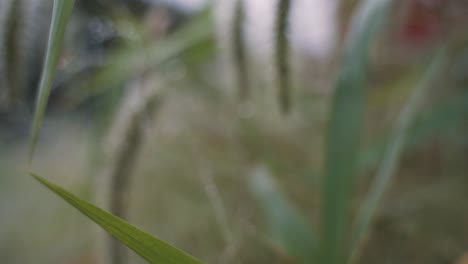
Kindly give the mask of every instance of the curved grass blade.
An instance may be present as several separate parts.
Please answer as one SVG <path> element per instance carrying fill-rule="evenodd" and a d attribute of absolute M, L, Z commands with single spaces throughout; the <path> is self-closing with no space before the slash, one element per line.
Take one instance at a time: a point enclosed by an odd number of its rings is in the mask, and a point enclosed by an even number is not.
<path fill-rule="evenodd" d="M 73 8 L 75 0 L 54 0 L 52 18 L 45 61 L 40 83 L 39 88 L 31 134 L 28 157 L 29 164 L 31 164 L 34 154 L 40 129 L 47 105 L 48 100 L 52 86 L 53 79 L 55 72 L 58 63 L 62 45 L 67 24 Z"/>
<path fill-rule="evenodd" d="M 314 261 L 316 246 L 316 238 L 315 233 L 307 222 L 290 204 L 280 191 L 273 180 L 267 169 L 263 167 L 259 167 L 254 170 L 250 183 L 250 186 L 255 197 L 258 201 L 265 214 L 265 218 L 269 226 L 270 232 L 273 240 L 281 246 L 288 254 L 297 259 L 297 263 L 310 263 Z"/>
<path fill-rule="evenodd" d="M 371 187 L 370 192 L 361 209 L 360 213 L 358 214 L 351 239 L 350 257 L 349 261 L 354 262 L 357 258 L 362 242 L 368 233 L 369 227 L 374 217 L 384 193 L 391 180 L 398 165 L 408 130 L 411 123 L 414 118 L 415 112 L 426 91 L 432 85 L 430 85 L 442 68 L 446 57 L 445 48 L 438 52 L 433 61 L 429 66 L 419 84 L 417 85 L 400 114 L 388 143 L 388 147 L 376 176 L 375 180 Z"/>
<path fill-rule="evenodd" d="M 363 116 L 365 105 L 366 83 L 369 49 L 374 36 L 380 30 L 388 11 L 391 0 L 366 0 L 361 2 L 356 13 L 353 17 L 349 34 L 347 38 L 341 68 L 336 85 L 329 122 L 325 158 L 325 168 L 322 193 L 321 239 L 319 263 L 324 264 L 335 264 L 342 263 L 342 247 L 345 237 L 350 197 L 352 193 L 357 166 L 358 151 L 363 122 Z"/>
<path fill-rule="evenodd" d="M 77 197 L 58 186 L 51 183 L 36 174 L 28 173 L 43 185 L 52 191 L 103 228 L 109 233 L 126 245 L 150 263 L 161 264 L 198 264 L 203 263 L 198 260 L 178 249 L 134 227 L 123 220 Z"/>

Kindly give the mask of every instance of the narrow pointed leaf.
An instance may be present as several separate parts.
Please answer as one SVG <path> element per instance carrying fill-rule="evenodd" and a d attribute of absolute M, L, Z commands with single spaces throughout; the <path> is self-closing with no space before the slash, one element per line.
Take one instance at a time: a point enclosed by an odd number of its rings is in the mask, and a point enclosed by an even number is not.
<path fill-rule="evenodd" d="M 390 0 L 363 0 L 359 6 L 351 22 L 351 27 L 347 38 L 341 66 L 335 90 L 328 129 L 325 159 L 325 168 L 322 193 L 322 204 L 321 239 L 319 263 L 324 264 L 335 264 L 342 263 L 342 246 L 345 238 L 351 194 L 353 189 L 360 138 L 362 131 L 364 116 L 368 59 L 369 49 L 375 34 L 381 27 L 385 18 L 391 2 Z"/>
<path fill-rule="evenodd" d="M 264 212 L 265 218 L 269 227 L 272 239 L 287 253 L 298 260 L 297 263 L 309 263 L 313 262 L 316 245 L 316 240 L 315 233 L 302 215 L 295 210 L 281 192 L 265 167 L 259 167 L 254 170 L 250 183 L 251 189 L 261 208 Z"/>
<path fill-rule="evenodd" d="M 121 219 L 73 195 L 62 188 L 47 181 L 43 178 L 35 174 L 30 173 L 36 180 L 59 196 L 103 228 L 110 234 L 119 240 L 145 259 L 150 263 L 161 264 L 198 264 L 203 263 L 198 260 L 178 249 L 140 230 Z"/>
<path fill-rule="evenodd" d="M 67 24 L 73 8 L 75 0 L 54 0 L 51 25 L 49 35 L 47 51 L 38 92 L 36 106 L 32 128 L 31 135 L 28 158 L 31 164 L 33 157 L 40 129 L 47 105 L 53 81 L 61 50 Z"/>
<path fill-rule="evenodd" d="M 391 180 L 394 173 L 397 168 L 409 127 L 413 119 L 417 108 L 426 91 L 444 64 L 445 58 L 445 48 L 436 55 L 433 61 L 429 66 L 419 84 L 417 85 L 400 114 L 388 143 L 386 152 L 378 171 L 376 178 L 371 187 L 369 195 L 365 201 L 359 214 L 358 214 L 351 239 L 351 255 L 350 260 L 351 262 L 355 260 L 362 241 L 365 237 L 368 231 L 376 211 L 384 193 Z"/>

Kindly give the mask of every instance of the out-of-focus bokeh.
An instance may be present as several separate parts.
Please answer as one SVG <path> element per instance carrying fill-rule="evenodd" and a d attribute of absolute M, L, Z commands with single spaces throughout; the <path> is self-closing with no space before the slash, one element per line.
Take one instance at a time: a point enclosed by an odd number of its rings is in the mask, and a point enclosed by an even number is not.
<path fill-rule="evenodd" d="M 105 207 L 112 189 L 107 179 L 120 173 L 124 180 L 121 208 L 113 208 L 131 223 L 210 263 L 295 263 L 270 237 L 265 218 L 250 188 L 249 179 L 261 169 L 270 173 L 293 206 L 314 226 L 318 225 L 320 181 L 329 105 L 351 17 L 358 1 L 320 0 L 292 0 L 287 38 L 290 52 L 292 111 L 284 117 L 277 103 L 278 77 L 275 70 L 276 0 L 244 0 L 240 30 L 243 58 L 239 61 L 235 29 L 236 1 L 172 0 L 78 0 L 70 21 L 33 167 L 35 171 L 83 198 Z M 434 53 L 441 45 L 448 45 L 450 59 L 443 72 L 439 72 L 410 129 L 399 168 L 382 204 L 363 248 L 361 263 L 464 264 L 468 253 L 468 67 L 468 2 L 464 0 L 399 0 L 394 3 L 390 16 L 371 51 L 370 76 L 366 106 L 366 124 L 361 146 L 358 183 L 352 201 L 354 212 L 368 191 L 384 151 L 389 133 L 406 101 Z M 0 263 L 98 263 L 97 230 L 92 222 L 25 175 L 27 149 L 31 118 L 47 41 L 52 1 L 32 0 L 0 0 Z M 129 263 L 145 263 L 137 256 L 129 253 Z M 248 95 L 239 100 L 241 89 Z"/>

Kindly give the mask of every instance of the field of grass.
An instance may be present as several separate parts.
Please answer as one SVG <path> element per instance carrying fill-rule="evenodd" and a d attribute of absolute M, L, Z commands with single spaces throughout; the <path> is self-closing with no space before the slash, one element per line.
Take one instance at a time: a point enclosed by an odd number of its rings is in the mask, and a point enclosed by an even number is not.
<path fill-rule="evenodd" d="M 160 243 L 159 238 L 206 263 L 306 263 L 329 264 L 353 263 L 464 264 L 461 257 L 468 252 L 468 211 L 465 204 L 468 199 L 468 140 L 467 136 L 468 96 L 465 85 L 463 37 L 453 36 L 415 56 L 412 62 L 399 62 L 390 55 L 395 51 L 381 43 L 387 40 L 392 1 L 368 0 L 359 2 L 354 10 L 347 35 L 335 61 L 318 74 L 313 67 L 302 69 L 306 74 L 297 76 L 288 65 L 289 54 L 285 29 L 289 1 L 281 1 L 274 48 L 275 56 L 270 79 L 262 79 L 263 69 L 246 69 L 245 50 L 234 45 L 234 60 L 228 68 L 217 57 L 224 47 L 216 47 L 213 23 L 204 12 L 179 30 L 156 42 L 146 42 L 142 36 L 110 53 L 103 66 L 88 77 L 69 84 L 68 94 L 69 110 L 45 111 L 68 19 L 74 0 L 56 0 L 48 56 L 28 139 L 29 120 L 0 126 L 0 263 L 105 263 L 161 263 L 199 263 L 182 253 Z M 147 236 L 72 196 L 69 192 L 116 215 L 157 238 Z M 102 231 L 83 214 L 131 247 L 134 253 L 103 237 Z M 237 100 L 228 86 L 244 93 L 247 83 L 251 95 Z M 242 38 L 238 25 L 233 27 L 237 38 Z M 229 84 L 229 73 L 237 80 Z M 124 27 L 131 25 L 132 21 L 123 21 Z"/>

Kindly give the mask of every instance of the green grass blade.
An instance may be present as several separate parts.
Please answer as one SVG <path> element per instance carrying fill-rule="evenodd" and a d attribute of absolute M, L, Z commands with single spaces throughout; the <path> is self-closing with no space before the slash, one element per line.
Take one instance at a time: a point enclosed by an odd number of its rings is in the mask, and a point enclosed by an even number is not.
<path fill-rule="evenodd" d="M 196 264 L 203 263 L 198 260 L 178 249 L 132 226 L 123 220 L 77 197 L 58 186 L 51 183 L 36 174 L 31 173 L 29 174 L 46 187 L 52 191 L 103 228 L 109 233 L 122 242 L 150 263 L 167 264 Z"/>
<path fill-rule="evenodd" d="M 366 83 L 368 60 L 368 53 L 373 37 L 382 25 L 388 11 L 391 0 L 367 0 L 361 2 L 356 14 L 354 15 L 345 48 L 341 68 L 336 85 L 334 97 L 332 103 L 331 115 L 328 127 L 327 143 L 325 157 L 325 168 L 322 193 L 321 239 L 319 263 L 324 264 L 337 264 L 342 262 L 342 247 L 345 237 L 350 197 L 353 189 L 360 138 L 363 124 L 363 115 L 365 107 Z"/>
<path fill-rule="evenodd" d="M 388 147 L 385 154 L 376 176 L 375 182 L 372 184 L 370 192 L 362 207 L 360 212 L 357 217 L 355 226 L 351 237 L 350 260 L 352 262 L 356 259 L 362 242 L 368 232 L 369 228 L 379 204 L 386 189 L 389 184 L 394 173 L 398 166 L 398 162 L 401 155 L 405 140 L 410 124 L 414 118 L 415 112 L 420 102 L 431 83 L 440 71 L 444 63 L 446 56 L 445 48 L 436 55 L 433 61 L 429 66 L 419 84 L 417 85 L 400 114 L 388 143 Z"/>
<path fill-rule="evenodd" d="M 269 226 L 270 232 L 273 240 L 277 243 L 290 255 L 298 260 L 298 263 L 309 263 L 313 262 L 316 246 L 316 238 L 315 233 L 307 222 L 290 204 L 280 191 L 273 180 L 266 168 L 260 167 L 255 169 L 251 178 L 250 186 L 255 197 L 258 201 L 260 206 L 264 212 L 266 220 Z"/>
<path fill-rule="evenodd" d="M 73 8 L 75 0 L 54 0 L 51 26 L 49 34 L 48 44 L 44 66 L 39 87 L 39 92 L 37 98 L 36 106 L 32 128 L 28 157 L 29 163 L 31 163 L 33 158 L 42 122 L 44 116 L 54 77 L 56 68 L 58 63 L 62 45 L 67 24 Z"/>

